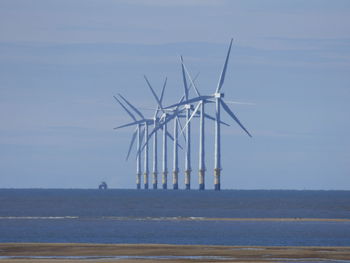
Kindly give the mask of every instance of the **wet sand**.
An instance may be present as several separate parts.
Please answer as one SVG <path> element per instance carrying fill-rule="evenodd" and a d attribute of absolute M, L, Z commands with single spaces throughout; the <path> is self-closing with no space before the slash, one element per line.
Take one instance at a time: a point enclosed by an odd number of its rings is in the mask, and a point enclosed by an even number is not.
<path fill-rule="evenodd" d="M 46 243 L 2 243 L 0 246 L 0 263 L 22 263 L 27 262 L 32 263 L 36 262 L 41 263 L 71 263 L 94 262 L 125 262 L 129 263 L 138 262 L 244 262 L 298 262 L 311 261 L 350 260 L 350 247 L 266 247 L 226 246 L 186 245 L 144 244 L 78 244 L 60 243 L 56 244 Z"/>

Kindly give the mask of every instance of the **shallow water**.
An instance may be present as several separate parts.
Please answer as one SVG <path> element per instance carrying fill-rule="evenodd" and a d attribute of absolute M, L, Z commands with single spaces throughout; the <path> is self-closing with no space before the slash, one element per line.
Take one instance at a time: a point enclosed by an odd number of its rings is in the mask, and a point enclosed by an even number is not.
<path fill-rule="evenodd" d="M 270 218 L 350 218 L 350 191 L 238 191 L 230 190 L 218 192 L 210 191 L 160 191 L 110 190 L 106 191 L 90 190 L 0 190 L 0 242 L 61 242 L 116 243 L 157 243 L 180 244 L 237 245 L 294 246 L 350 246 L 350 222 L 323 222 L 288 221 L 284 222 L 240 221 L 214 221 L 201 220 L 208 218 Z"/>

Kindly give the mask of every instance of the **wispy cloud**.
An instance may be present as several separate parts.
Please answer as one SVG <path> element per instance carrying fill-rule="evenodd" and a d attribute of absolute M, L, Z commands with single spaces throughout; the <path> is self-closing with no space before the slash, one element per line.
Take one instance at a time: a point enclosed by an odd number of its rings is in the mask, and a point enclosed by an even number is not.
<path fill-rule="evenodd" d="M 159 6 L 167 7 L 178 6 L 213 6 L 220 5 L 230 2 L 227 0 L 175 0 L 177 1 L 171 0 L 135 0 L 131 1 L 127 0 L 120 0 L 119 2 L 136 5 L 140 5 Z"/>

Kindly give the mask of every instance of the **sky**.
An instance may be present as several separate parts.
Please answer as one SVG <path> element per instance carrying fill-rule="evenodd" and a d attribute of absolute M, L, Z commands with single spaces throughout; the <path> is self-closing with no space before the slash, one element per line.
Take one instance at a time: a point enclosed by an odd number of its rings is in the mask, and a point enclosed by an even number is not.
<path fill-rule="evenodd" d="M 200 73 L 196 82 L 202 94 L 212 94 L 216 87 L 230 39 L 234 39 L 223 91 L 226 101 L 248 102 L 250 104 L 230 104 L 231 108 L 254 137 L 250 139 L 226 114 L 221 115 L 231 126 L 222 128 L 222 189 L 275 189 L 350 190 L 350 44 L 350 2 L 339 0 L 176 0 L 98 0 L 1 0 L 0 5 L 0 188 L 96 188 L 101 181 L 106 181 L 110 188 L 135 188 L 136 167 L 135 150 L 129 161 L 125 160 L 133 128 L 127 128 L 116 131 L 112 128 L 131 120 L 112 97 L 120 92 L 132 102 L 142 108 L 145 115 L 151 118 L 155 102 L 142 76 L 146 74 L 156 91 L 160 92 L 164 78 L 169 77 L 163 103 L 168 104 L 176 102 L 183 94 L 180 55 L 184 56 L 185 63 L 193 75 Z M 214 139 L 214 125 L 209 119 L 206 123 L 206 188 L 213 189 Z M 198 157 L 199 125 L 196 119 L 192 125 L 192 188 L 198 189 Z M 184 151 L 180 155 L 180 188 L 184 187 Z M 207 113 L 214 114 L 214 108 L 208 104 Z M 172 145 L 169 143 L 169 157 L 172 156 Z M 169 158 L 169 172 L 173 169 Z"/>

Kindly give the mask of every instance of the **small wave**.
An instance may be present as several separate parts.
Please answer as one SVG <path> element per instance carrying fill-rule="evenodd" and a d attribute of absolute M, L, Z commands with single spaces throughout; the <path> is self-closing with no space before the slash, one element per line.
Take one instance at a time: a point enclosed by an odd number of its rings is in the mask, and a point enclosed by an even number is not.
<path fill-rule="evenodd" d="M 120 259 L 118 260 L 125 259 L 149 259 L 153 260 L 160 259 L 164 260 L 167 259 L 180 259 L 187 260 L 191 259 L 208 260 L 231 260 L 236 259 L 231 257 L 213 256 L 177 256 L 167 255 L 169 256 L 163 255 L 165 256 L 0 256 L 0 259 L 75 259 L 73 260 L 82 259 L 86 260 L 93 259 Z"/>
<path fill-rule="evenodd" d="M 82 220 L 104 220 L 127 221 L 217 221 L 236 222 L 240 221 L 251 222 L 339 222 L 339 223 L 343 222 L 347 223 L 350 222 L 350 219 L 346 219 L 344 218 L 340 219 L 336 218 L 223 218 L 201 217 L 186 217 L 182 216 L 168 217 L 153 217 L 145 216 L 147 217 L 127 216 L 101 216 L 97 217 L 81 216 L 1 216 L 0 220 L 68 220 L 66 219 L 73 220 L 79 219 Z"/>
<path fill-rule="evenodd" d="M 35 219 L 44 220 L 51 220 L 68 219 L 77 219 L 80 217 L 76 216 L 2 216 L 1 218 L 0 216 L 0 220 L 37 220 Z"/>

